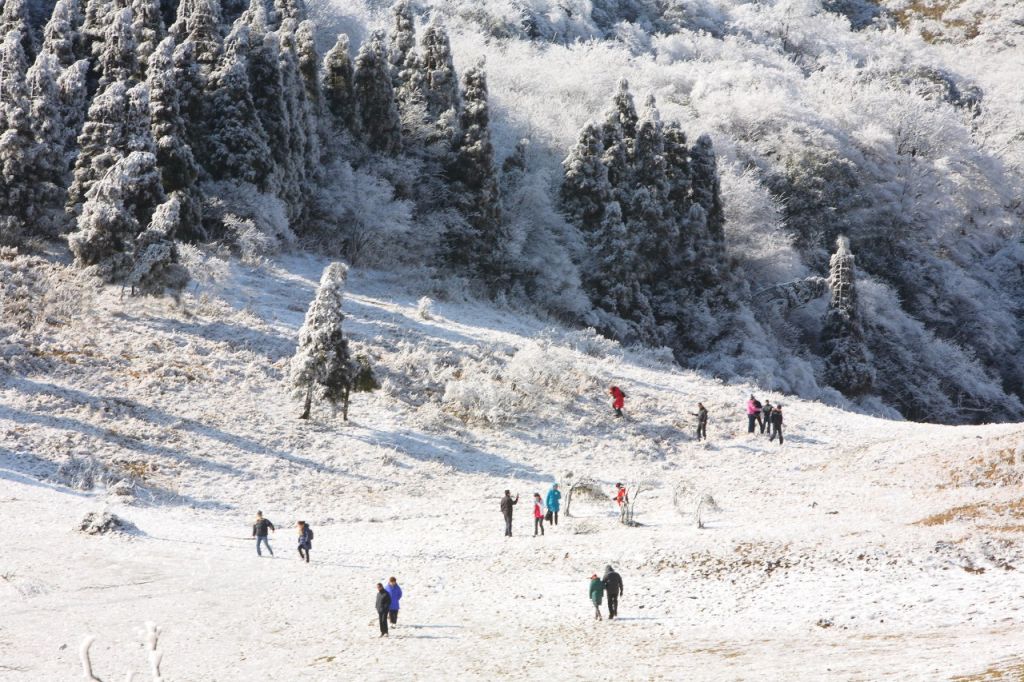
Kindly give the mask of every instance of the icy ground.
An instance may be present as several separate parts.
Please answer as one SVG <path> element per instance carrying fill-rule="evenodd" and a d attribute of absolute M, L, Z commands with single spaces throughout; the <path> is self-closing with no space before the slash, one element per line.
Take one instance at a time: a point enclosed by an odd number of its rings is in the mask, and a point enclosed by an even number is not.
<path fill-rule="evenodd" d="M 320 407 L 306 424 L 283 382 L 294 339 L 324 262 L 298 256 L 275 266 L 233 267 L 181 303 L 123 298 L 115 288 L 96 293 L 90 313 L 63 320 L 29 346 L 8 345 L 0 382 L 0 680 L 79 680 L 78 646 L 85 634 L 95 635 L 93 666 L 104 681 L 147 670 L 139 629 L 148 619 L 161 625 L 164 680 L 528 679 L 869 680 L 1024 679 L 1024 455 L 1020 425 L 955 428 L 884 421 L 778 395 L 785 405 L 788 438 L 782 447 L 746 433 L 742 403 L 752 388 L 673 369 L 651 353 L 634 353 L 534 318 L 474 303 L 435 302 L 430 320 L 417 314 L 418 290 L 392 276 L 355 272 L 351 278 L 347 325 L 358 351 L 371 354 L 385 387 L 371 396 L 356 395 L 348 426 Z M 644 481 L 655 486 L 637 498 L 638 528 L 620 526 L 609 501 L 573 500 L 573 515 L 541 538 L 532 537 L 528 498 L 569 475 L 595 478 L 610 492 L 615 481 Z M 611 562 L 626 582 L 620 621 L 594 623 L 587 597 L 588 577 Z M 373 584 L 397 575 L 405 591 L 399 624 L 388 641 L 377 639 Z M 85 535 L 74 530 L 86 512 L 109 510 L 138 527 L 134 534 Z M 275 558 L 257 558 L 248 534 L 257 508 L 276 524 Z M 512 539 L 503 538 L 498 498 L 505 487 L 522 494 Z M 295 552 L 295 520 L 308 520 L 316 532 L 311 565 L 300 564 Z M 710 409 L 709 446 L 692 441 L 690 413 L 699 399 Z M 627 390 L 629 420 L 612 420 L 604 393 L 613 382 Z M 697 529 L 692 511 L 705 491 L 721 506 Z M 92 489 L 70 487 L 88 477 L 68 469 L 68 456 L 92 466 Z"/>

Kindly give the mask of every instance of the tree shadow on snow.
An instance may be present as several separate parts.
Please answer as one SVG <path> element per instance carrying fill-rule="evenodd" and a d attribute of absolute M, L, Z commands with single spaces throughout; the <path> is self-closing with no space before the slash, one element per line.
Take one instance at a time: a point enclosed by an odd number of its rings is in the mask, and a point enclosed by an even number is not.
<path fill-rule="evenodd" d="M 427 438 L 413 432 L 385 431 L 378 430 L 366 435 L 352 434 L 350 437 L 371 445 L 390 447 L 412 458 L 425 462 L 440 462 L 468 474 L 485 474 L 499 476 L 511 476 L 531 481 L 546 482 L 555 480 L 551 475 L 541 473 L 531 466 L 526 464 L 513 462 L 501 456 L 487 452 L 450 438 L 439 436 Z"/>

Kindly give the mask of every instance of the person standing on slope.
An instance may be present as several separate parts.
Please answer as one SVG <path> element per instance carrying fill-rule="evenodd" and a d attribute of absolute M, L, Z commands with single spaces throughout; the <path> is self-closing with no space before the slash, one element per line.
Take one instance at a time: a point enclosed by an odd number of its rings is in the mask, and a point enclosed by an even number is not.
<path fill-rule="evenodd" d="M 300 560 L 304 559 L 308 564 L 309 560 L 309 554 L 313 537 L 313 533 L 311 529 L 305 521 L 297 521 L 298 539 L 298 549 Z"/>
<path fill-rule="evenodd" d="M 623 417 L 624 401 L 627 395 L 617 386 L 612 386 L 609 391 L 612 397 L 612 407 L 617 417 Z"/>
<path fill-rule="evenodd" d="M 595 572 L 591 577 L 589 588 L 589 597 L 595 608 L 595 620 L 603 620 L 600 607 L 601 606 L 604 589 L 604 583 Z"/>
<path fill-rule="evenodd" d="M 769 436 L 771 433 L 770 422 L 770 418 L 772 414 L 773 408 L 770 401 L 766 400 L 762 408 L 763 422 L 761 428 L 761 432 L 763 435 L 767 429 Z"/>
<path fill-rule="evenodd" d="M 543 502 L 539 493 L 534 493 L 533 498 L 534 535 L 535 538 L 538 534 L 538 529 L 541 536 L 544 536 L 544 519 Z"/>
<path fill-rule="evenodd" d="M 618 598 L 623 594 L 623 582 L 621 576 L 613 570 L 612 566 L 608 565 L 605 570 L 605 574 L 602 582 L 607 595 L 609 615 L 609 619 L 614 619 L 617 615 Z"/>
<path fill-rule="evenodd" d="M 706 429 L 708 416 L 708 412 L 701 402 L 697 404 L 698 409 L 698 413 L 690 413 L 697 418 L 697 440 L 707 439 L 707 433 Z"/>
<path fill-rule="evenodd" d="M 505 522 L 505 537 L 512 537 L 512 526 L 513 508 L 519 501 L 519 494 L 513 499 L 509 490 L 505 490 L 500 506 Z"/>
<path fill-rule="evenodd" d="M 761 413 L 762 407 L 761 403 L 751 394 L 746 406 L 748 418 L 748 433 L 754 433 L 755 423 L 760 426 L 763 433 L 764 426 Z"/>
<path fill-rule="evenodd" d="M 783 434 L 782 430 L 783 420 L 782 405 L 777 405 L 773 410 L 770 417 L 771 429 L 770 441 L 774 441 L 777 434 L 779 443 L 778 444 L 783 445 Z"/>
<path fill-rule="evenodd" d="M 549 523 L 553 523 L 553 525 L 558 525 L 558 515 L 560 508 L 560 503 L 561 493 L 557 483 L 554 483 L 546 496 L 546 505 L 548 512 Z"/>
<path fill-rule="evenodd" d="M 268 539 L 268 530 L 276 532 L 274 525 L 267 519 L 263 518 L 262 511 L 257 511 L 256 518 L 253 528 L 253 537 L 256 538 L 256 547 L 258 556 L 262 556 L 261 551 L 261 544 L 265 545 L 270 555 L 273 556 L 273 552 Z"/>
<path fill-rule="evenodd" d="M 388 592 L 386 591 L 381 583 L 377 583 L 377 593 L 375 603 L 375 607 L 379 617 L 380 637 L 388 637 L 388 617 L 391 606 L 391 598 Z"/>
<path fill-rule="evenodd" d="M 390 623 L 393 625 L 397 624 L 397 619 L 400 606 L 400 600 L 403 593 L 401 588 L 398 584 L 396 578 L 393 576 L 389 578 L 388 583 L 384 588 L 390 598 L 390 603 L 388 613 Z"/>

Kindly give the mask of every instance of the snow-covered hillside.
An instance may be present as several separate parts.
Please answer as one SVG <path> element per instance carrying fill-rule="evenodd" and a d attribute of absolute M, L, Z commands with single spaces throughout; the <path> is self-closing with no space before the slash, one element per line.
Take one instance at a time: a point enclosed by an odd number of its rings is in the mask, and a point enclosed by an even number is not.
<path fill-rule="evenodd" d="M 512 310 L 459 300 L 418 301 L 436 293 L 413 277 L 354 270 L 346 298 L 346 328 L 356 352 L 370 355 L 383 389 L 355 396 L 347 425 L 319 405 L 307 423 L 284 381 L 300 323 L 326 261 L 297 255 L 257 267 L 207 256 L 194 270 L 209 275 L 180 302 L 127 297 L 39 259 L 8 259 L 2 299 L 5 337 L 0 352 L 0 680 L 77 680 L 79 642 L 92 633 L 94 672 L 105 681 L 148 669 L 140 629 L 148 619 L 161 625 L 164 680 L 515 679 L 878 680 L 1013 679 L 1024 671 L 1019 645 L 1024 612 L 1024 456 L 1021 426 L 947 427 L 881 420 L 679 370 L 656 353 L 637 351 Z M 611 501 L 573 500 L 572 517 L 532 538 L 528 497 L 586 476 L 610 492 L 618 480 L 651 486 L 636 498 L 638 528 L 620 525 Z M 587 596 L 588 577 L 614 564 L 626 582 L 620 621 L 594 622 Z M 751 392 L 785 405 L 785 445 L 747 434 L 743 403 Z M 373 585 L 396 575 L 407 594 L 390 640 L 377 639 Z M 135 533 L 88 536 L 74 530 L 85 514 L 104 509 L 135 525 Z M 277 525 L 274 559 L 256 557 L 249 534 L 257 508 Z M 503 538 L 498 498 L 506 487 L 522 494 L 512 539 Z M 294 524 L 302 518 L 315 529 L 311 564 L 297 561 Z M 690 414 L 699 400 L 711 410 L 708 444 L 694 442 Z M 627 419 L 613 419 L 605 394 L 612 383 L 625 388 Z M 705 493 L 720 506 L 696 526 L 692 513 Z"/>

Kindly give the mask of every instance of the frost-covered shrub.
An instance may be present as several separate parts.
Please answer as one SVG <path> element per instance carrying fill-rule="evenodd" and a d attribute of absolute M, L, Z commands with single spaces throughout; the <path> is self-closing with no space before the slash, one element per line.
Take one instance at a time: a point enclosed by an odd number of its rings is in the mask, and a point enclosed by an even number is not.
<path fill-rule="evenodd" d="M 105 486 L 115 482 L 120 479 L 98 460 L 90 456 L 79 456 L 71 454 L 67 456 L 58 467 L 55 477 L 55 482 L 77 490 L 91 490 L 98 486 Z"/>
<path fill-rule="evenodd" d="M 137 528 L 131 523 L 109 512 L 90 512 L 85 515 L 76 529 L 87 535 L 104 535 L 110 533 L 119 533 L 132 534 L 138 532 Z"/>
<path fill-rule="evenodd" d="M 290 246 L 295 242 L 295 235 L 289 225 L 285 203 L 272 194 L 261 193 L 254 185 L 241 181 L 217 181 L 204 183 L 202 189 L 206 199 L 203 211 L 203 218 L 209 233 L 219 237 L 246 258 L 258 260 Z"/>
<path fill-rule="evenodd" d="M 433 310 L 433 300 L 425 296 L 420 298 L 417 304 L 417 315 L 424 320 L 432 320 L 434 315 Z"/>

